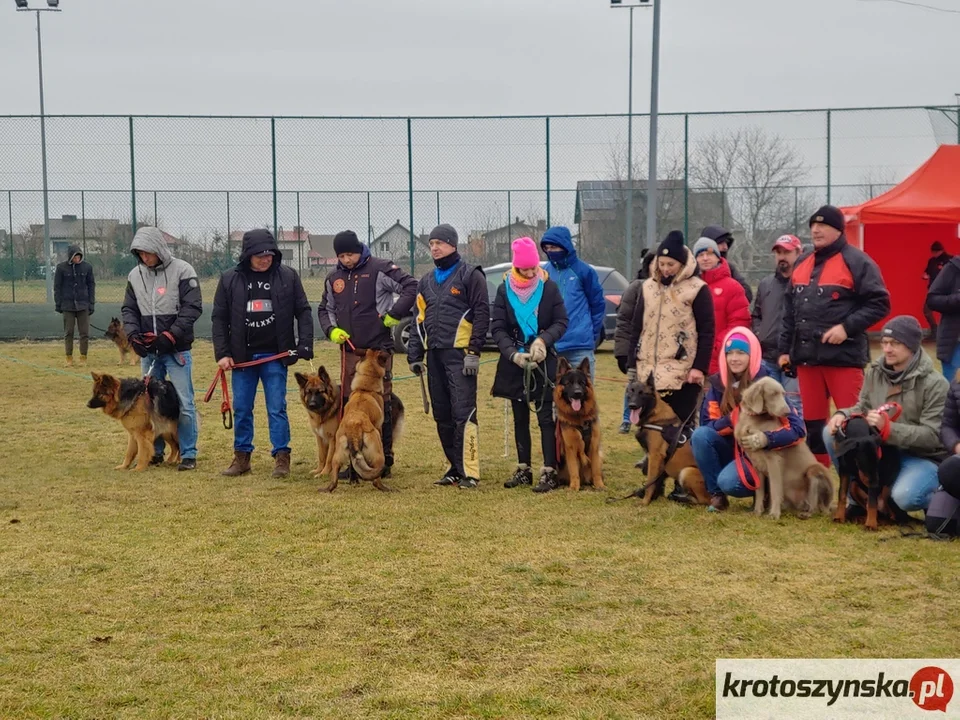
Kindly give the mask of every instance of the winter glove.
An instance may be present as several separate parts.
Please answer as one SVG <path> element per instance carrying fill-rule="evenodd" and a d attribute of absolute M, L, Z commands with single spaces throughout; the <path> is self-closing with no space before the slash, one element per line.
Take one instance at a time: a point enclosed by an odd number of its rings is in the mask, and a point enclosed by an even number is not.
<path fill-rule="evenodd" d="M 530 353 L 514 352 L 510 357 L 511 362 L 512 362 L 522 369 L 525 368 L 526 364 L 530 358 Z"/>
<path fill-rule="evenodd" d="M 618 356 L 616 359 L 619 368 L 622 374 L 627 374 L 628 370 L 628 361 L 627 357 Z"/>
<path fill-rule="evenodd" d="M 740 442 L 741 447 L 745 450 L 750 451 L 754 451 L 762 449 L 767 446 L 769 441 L 765 433 L 761 432 L 757 432 L 743 437 Z"/>
<path fill-rule="evenodd" d="M 88 311 L 88 316 L 92 316 L 94 313 L 94 307 L 92 306 L 91 305 Z"/>
<path fill-rule="evenodd" d="M 409 363 L 410 372 L 417 376 L 421 376 L 426 370 L 425 364 L 421 361 L 417 361 Z"/>
<path fill-rule="evenodd" d="M 382 318 L 383 325 L 389 329 L 399 325 L 401 321 L 389 314 L 385 314 Z"/>
<path fill-rule="evenodd" d="M 530 349 L 530 360 L 535 363 L 541 363 L 546 359 L 547 351 L 545 343 L 541 338 L 537 338 L 532 343 Z"/>
<path fill-rule="evenodd" d="M 297 348 L 297 354 L 296 358 L 293 358 L 294 362 L 298 359 L 309 360 L 313 359 L 314 355 L 312 344 L 311 346 L 302 345 Z"/>
<path fill-rule="evenodd" d="M 329 336 L 330 340 L 337 344 L 342 345 L 350 338 L 349 333 L 339 327 L 335 327 L 330 332 Z"/>
<path fill-rule="evenodd" d="M 129 338 L 132 347 L 137 355 L 141 357 L 145 357 L 151 353 L 153 340 L 141 333 L 137 333 Z"/>
<path fill-rule="evenodd" d="M 462 372 L 464 376 L 477 376 L 479 371 L 480 359 L 479 355 L 467 353 L 464 358 L 463 368 Z"/>
<path fill-rule="evenodd" d="M 174 336 L 169 331 L 165 331 L 156 337 L 156 340 L 153 346 L 154 351 L 159 355 L 166 355 L 174 352 L 176 342 Z"/>

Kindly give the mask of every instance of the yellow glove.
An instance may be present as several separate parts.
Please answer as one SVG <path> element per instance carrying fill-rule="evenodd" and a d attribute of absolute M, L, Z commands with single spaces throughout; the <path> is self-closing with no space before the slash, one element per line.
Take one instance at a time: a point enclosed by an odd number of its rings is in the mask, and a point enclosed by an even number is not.
<path fill-rule="evenodd" d="M 537 363 L 541 363 L 546 358 L 547 352 L 546 346 L 544 342 L 541 338 L 537 338 L 532 343 L 530 347 L 530 361 Z"/>
<path fill-rule="evenodd" d="M 343 345 L 350 337 L 349 333 L 338 327 L 334 327 L 330 332 L 330 340 L 337 344 Z"/>
<path fill-rule="evenodd" d="M 401 321 L 388 314 L 385 314 L 382 319 L 383 324 L 387 329 L 392 328 L 400 324 Z"/>

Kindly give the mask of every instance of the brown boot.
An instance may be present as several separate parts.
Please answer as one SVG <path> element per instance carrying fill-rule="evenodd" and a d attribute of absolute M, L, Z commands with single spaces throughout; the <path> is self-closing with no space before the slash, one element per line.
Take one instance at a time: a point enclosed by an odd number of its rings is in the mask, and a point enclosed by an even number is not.
<path fill-rule="evenodd" d="M 240 476 L 249 473 L 251 470 L 250 460 L 251 456 L 250 452 L 235 451 L 233 460 L 228 468 L 221 472 L 221 476 L 227 476 L 231 477 Z"/>
<path fill-rule="evenodd" d="M 290 473 L 290 459 L 291 455 L 290 451 L 279 451 L 275 457 L 275 468 L 272 474 L 272 478 L 278 478 L 287 477 Z"/>
<path fill-rule="evenodd" d="M 73 355 L 66 355 L 64 366 L 70 368 L 74 367 Z"/>
<path fill-rule="evenodd" d="M 86 367 L 87 365 L 87 356 L 82 354 L 79 357 L 79 366 L 82 367 Z"/>

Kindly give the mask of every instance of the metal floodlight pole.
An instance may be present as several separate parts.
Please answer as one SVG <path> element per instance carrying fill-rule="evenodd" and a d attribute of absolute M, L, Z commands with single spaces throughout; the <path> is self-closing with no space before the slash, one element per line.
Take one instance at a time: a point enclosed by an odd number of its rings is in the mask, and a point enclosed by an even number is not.
<path fill-rule="evenodd" d="M 625 222 L 626 226 L 625 239 L 625 270 L 627 278 L 632 278 L 632 240 L 634 195 L 633 190 L 632 143 L 633 77 L 633 6 L 629 13 L 629 31 L 628 108 L 627 164 L 627 200 L 625 212 Z"/>
<path fill-rule="evenodd" d="M 49 203 L 45 122 L 45 111 L 43 85 L 41 28 L 40 13 L 45 11 L 60 12 L 59 8 L 53 3 L 48 2 L 49 8 L 31 10 L 36 13 L 37 27 L 40 112 L 41 132 L 42 182 L 44 217 L 44 243 L 46 258 L 45 264 L 46 296 L 47 303 L 53 303 L 53 274 L 51 270 L 53 263 L 53 251 L 49 228 Z M 17 12 L 32 12 L 26 3 L 17 3 Z"/>
<path fill-rule="evenodd" d="M 651 77 L 651 95 L 649 137 L 649 161 L 647 203 L 647 244 L 651 249 L 655 246 L 657 235 L 657 165 L 658 113 L 659 63 L 661 7 L 662 0 L 654 0 L 654 4 Z"/>

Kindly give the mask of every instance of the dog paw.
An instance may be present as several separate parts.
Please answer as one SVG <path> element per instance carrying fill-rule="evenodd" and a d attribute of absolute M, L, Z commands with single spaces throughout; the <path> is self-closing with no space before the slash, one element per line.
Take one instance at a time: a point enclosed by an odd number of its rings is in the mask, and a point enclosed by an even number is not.
<path fill-rule="evenodd" d="M 128 466 L 124 465 L 118 465 L 112 469 L 117 470 L 126 470 Z"/>

